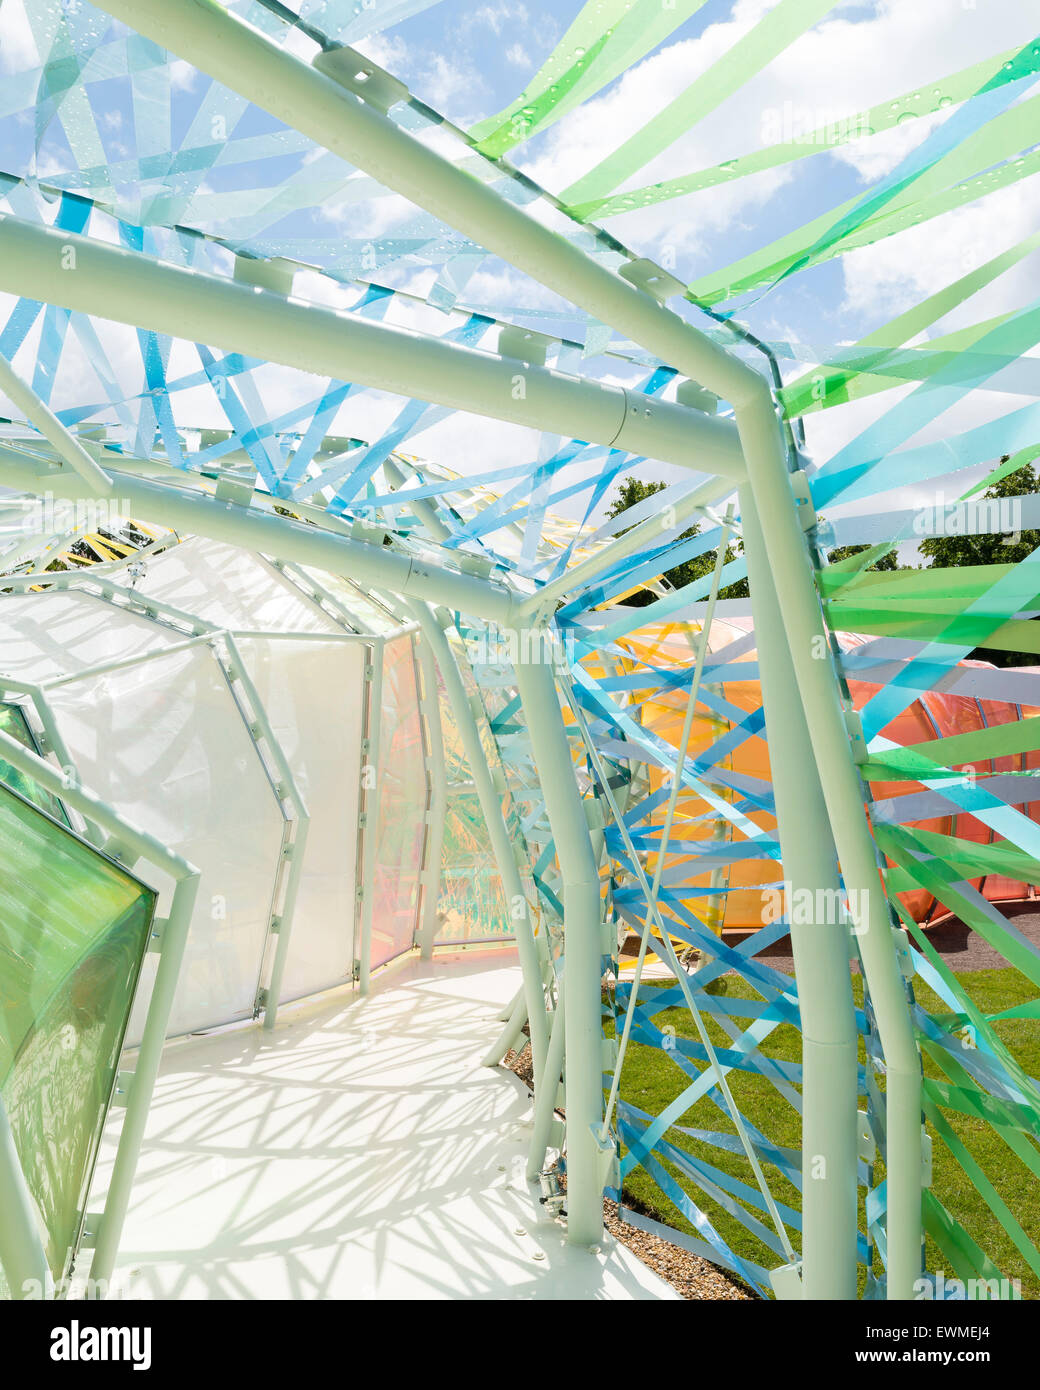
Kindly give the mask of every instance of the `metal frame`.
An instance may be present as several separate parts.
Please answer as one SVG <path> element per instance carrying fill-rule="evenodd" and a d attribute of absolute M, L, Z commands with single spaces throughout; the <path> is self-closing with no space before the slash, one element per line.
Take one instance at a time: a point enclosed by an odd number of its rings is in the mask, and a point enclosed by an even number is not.
<path fill-rule="evenodd" d="M 12 588 L 57 589 L 79 593 L 96 601 L 109 602 L 169 630 L 192 631 L 183 641 L 46 680 L 38 685 L 14 680 L 0 673 L 0 686 L 27 691 L 43 725 L 47 742 L 67 766 L 73 765 L 46 698 L 46 690 L 161 658 L 198 646 L 207 646 L 223 677 L 270 786 L 283 821 L 282 844 L 274 875 L 265 944 L 257 965 L 258 977 L 254 1017 L 263 1011 L 265 1028 L 270 1030 L 275 1024 L 306 842 L 309 813 L 286 758 L 236 644 L 234 632 L 211 624 L 171 605 L 87 572 L 66 571 L 53 574 L 9 577 Z M 272 941 L 275 946 L 269 972 L 264 972 Z M 240 631 L 238 636 L 264 636 L 260 632 Z"/>
<path fill-rule="evenodd" d="M 166 919 L 153 919 L 153 941 L 159 960 L 133 1074 L 120 1073 L 120 1084 L 127 1096 L 117 1149 L 103 1211 L 88 1217 L 81 1244 L 94 1249 L 90 1279 L 98 1287 L 110 1280 L 130 1196 L 200 877 L 198 869 L 146 833 L 127 823 L 106 804 L 0 730 L 0 754 L 11 764 L 107 834 L 118 845 L 120 861 L 129 869 L 140 859 L 173 878 L 174 887 Z M 12 1289 L 23 1289 L 23 1280 L 37 1278 L 40 1253 L 27 1240 L 28 1232 L 16 1213 L 24 1211 L 24 1191 L 20 1194 L 10 1166 L 10 1148 L 6 1163 L 0 1154 L 0 1192 L 6 1223 L 9 1209 L 13 1218 L 11 1245 L 0 1250 Z M 7 1260 L 14 1260 L 13 1272 Z"/>
<path fill-rule="evenodd" d="M 731 404 L 736 427 L 683 408 L 638 403 L 582 380 L 523 364 L 524 404 L 519 409 L 508 398 L 517 363 L 368 324 L 265 291 L 246 288 L 51 229 L 0 220 L 0 286 L 128 323 L 264 355 L 269 360 L 368 384 L 722 474 L 686 503 L 692 513 L 740 483 L 748 562 L 760 577 L 756 616 L 771 626 L 762 665 L 773 721 L 794 721 L 790 747 L 777 757 L 774 778 L 785 861 L 812 888 L 834 883 L 836 855 L 847 887 L 869 903 L 868 916 L 855 925 L 887 1070 L 888 1298 L 911 1298 L 921 1265 L 921 1067 L 907 1012 L 890 910 L 877 880 L 877 860 L 835 670 L 816 653 L 830 650 L 790 473 L 785 439 L 768 381 L 644 291 L 613 273 L 473 177 L 400 129 L 379 110 L 216 5 L 180 0 L 105 0 L 107 11 L 237 91 L 634 341 Z M 503 623 L 543 629 L 554 601 L 654 533 L 650 523 L 526 598 L 494 582 L 353 540 L 331 524 L 303 527 L 256 504 L 219 500 L 120 470 L 120 457 L 101 451 L 101 476 L 77 470 L 61 439 L 54 445 L 70 467 L 54 469 L 13 448 L 0 448 L 6 478 L 30 490 L 127 497 L 140 514 L 252 549 L 338 572 L 407 598 L 438 661 L 469 752 L 505 884 L 517 871 L 456 667 L 427 600 Z M 582 1244 L 598 1239 L 603 1175 L 599 985 L 602 950 L 599 872 L 550 665 L 521 659 L 515 671 L 564 881 L 566 924 L 566 1007 L 562 1019 L 568 1087 L 569 1238 Z M 844 927 L 825 938 L 795 942 L 807 966 L 806 1134 L 846 1175 L 850 1161 L 848 1006 L 843 987 L 826 1008 L 819 998 L 848 975 Z M 849 1195 L 846 1176 L 807 1188 L 801 1290 L 838 1287 L 848 1297 Z M 545 963 L 528 917 L 517 930 L 538 1090 L 559 1050 L 547 1027 Z M 369 988 L 371 901 L 361 900 L 359 982 Z M 369 690 L 368 745 L 378 759 L 378 683 Z M 76 276 L 54 276 L 58 252 L 70 244 L 78 255 Z M 362 850 L 368 868 L 374 848 L 367 825 Z M 839 1098 L 840 1123 L 824 1121 Z"/>

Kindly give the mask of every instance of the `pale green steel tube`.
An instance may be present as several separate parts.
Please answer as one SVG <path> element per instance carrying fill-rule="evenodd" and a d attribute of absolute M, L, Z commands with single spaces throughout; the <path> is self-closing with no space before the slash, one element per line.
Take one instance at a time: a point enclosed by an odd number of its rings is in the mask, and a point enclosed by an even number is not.
<path fill-rule="evenodd" d="M 603 1119 L 602 1064 L 603 1045 L 601 992 L 602 966 L 601 885 L 552 669 L 547 657 L 531 659 L 531 647 L 518 632 L 516 647 L 519 659 L 515 663 L 517 683 L 563 880 L 565 949 L 564 979 L 567 1001 L 565 1020 L 567 1095 L 568 1242 L 592 1245 L 601 1237 L 603 1217 L 601 1159 L 596 1137 Z"/>
<path fill-rule="evenodd" d="M 112 470 L 114 498 L 125 504 L 130 515 L 164 526 L 339 574 L 352 581 L 387 589 L 405 596 L 424 599 L 497 622 L 507 622 L 513 613 L 514 596 L 510 590 L 496 583 L 421 562 L 379 546 L 357 541 L 314 525 L 301 524 L 257 506 L 238 505 L 201 493 Z M 80 479 L 40 466 L 39 460 L 0 444 L 0 477 L 5 485 L 37 493 L 49 492 L 62 497 L 94 496 Z"/>
<path fill-rule="evenodd" d="M 249 673 L 233 634 L 225 630 L 213 634 L 214 638 L 223 640 L 233 663 L 233 672 L 245 689 L 255 721 L 269 748 L 284 789 L 284 797 L 292 803 L 295 812 L 296 826 L 284 895 L 279 914 L 277 941 L 268 984 L 263 1027 L 269 1031 L 275 1026 L 305 855 L 310 819 L 309 811 L 283 749 L 273 730 L 264 705 Z"/>
<path fill-rule="evenodd" d="M 13 1299 L 42 1297 L 53 1282 L 37 1224 L 33 1200 L 27 1186 L 4 1105 L 0 1095 L 0 1262 Z"/>
<path fill-rule="evenodd" d="M 442 542 L 450 536 L 449 528 L 442 522 L 433 503 L 428 499 L 406 499 L 406 503 L 420 520 L 428 533 L 435 541 Z M 383 473 L 396 492 L 403 486 L 405 479 L 403 472 L 391 456 L 383 462 Z"/>
<path fill-rule="evenodd" d="M 737 413 L 758 514 L 771 520 L 763 535 L 766 553 L 793 664 L 802 711 L 808 728 L 846 889 L 867 895 L 866 919 L 856 921 L 860 951 L 886 1065 L 887 1298 L 912 1300 L 922 1261 L 921 1165 L 922 1161 L 921 1071 L 887 902 L 881 882 L 863 796 L 830 659 L 829 644 L 786 469 L 782 438 L 771 398 L 763 386 L 762 392 Z"/>
<path fill-rule="evenodd" d="M 427 861 L 424 865 L 423 915 L 419 933 L 420 956 L 426 961 L 432 958 L 437 929 L 447 798 L 446 774 L 437 677 L 437 665 L 429 642 L 422 636 L 417 644 L 424 690 L 423 706 L 429 735 L 429 761 L 431 781 L 431 794 L 425 844 Z M 450 533 L 438 516 L 435 507 L 426 498 L 408 502 L 433 540 L 444 541 Z M 392 456 L 383 461 L 383 473 L 395 491 L 404 484 L 404 475 Z"/>
<path fill-rule="evenodd" d="M 763 704 L 784 877 L 791 887 L 786 905 L 795 964 L 802 1033 L 802 1297 L 811 1300 L 855 1299 L 857 1286 L 857 1032 L 849 969 L 850 939 L 846 925 L 840 921 L 799 924 L 795 907 L 798 894 L 810 892 L 814 904 L 838 902 L 837 861 L 826 807 L 755 505 L 749 487 L 740 489 L 742 532 L 748 570 Z"/>
<path fill-rule="evenodd" d="M 517 1005 L 523 1001 L 523 991 L 522 986 L 496 1016 L 497 1020 L 504 1023 L 510 1020 Z"/>
<path fill-rule="evenodd" d="M 477 794 L 487 827 L 493 853 L 501 878 L 507 904 L 522 906 L 522 916 L 516 923 L 516 937 L 524 984 L 524 1003 L 530 1028 L 536 1095 L 543 1075 L 548 1039 L 548 1030 L 541 962 L 529 911 L 502 811 L 501 800 L 493 784 L 473 713 L 450 645 L 435 615 L 423 604 L 409 603 L 408 607 L 418 621 L 438 665 L 467 759 L 470 765 Z"/>
<path fill-rule="evenodd" d="M 52 445 L 58 454 L 95 494 L 103 494 L 111 487 L 111 480 L 108 475 L 16 371 L 6 357 L 0 354 L 0 388 Z"/>
<path fill-rule="evenodd" d="M 423 890 L 422 919 L 419 932 L 420 957 L 426 961 L 432 958 L 439 916 L 439 905 L 447 799 L 446 772 L 436 666 L 431 646 L 421 634 L 417 646 L 423 685 L 422 705 L 425 712 L 429 739 L 430 787 L 429 821 L 427 827 Z"/>
<path fill-rule="evenodd" d="M 562 978 L 558 983 L 557 1002 L 553 1017 L 548 1050 L 542 1084 L 535 1094 L 532 1133 L 529 1148 L 526 1172 L 528 1181 L 534 1181 L 542 1170 L 550 1138 L 552 1123 L 555 1115 L 559 1086 L 564 1069 L 566 1017 L 566 991 Z"/>
<path fill-rule="evenodd" d="M 585 377 L 576 377 L 370 320 L 152 258 L 135 251 L 0 214 L 0 289 L 74 310 L 251 355 L 311 373 L 362 384 L 529 427 L 564 434 L 688 467 L 745 477 L 737 433 L 731 421 L 707 416 L 681 405 L 640 396 L 630 399 L 624 388 Z M 75 270 L 61 271 L 62 255 L 75 253 Z"/>
<path fill-rule="evenodd" d="M 527 1012 L 525 992 L 522 985 L 507 1014 L 498 1016 L 505 1025 L 495 1042 L 482 1059 L 481 1065 L 485 1067 L 497 1067 L 509 1051 L 521 1052 L 523 1045 L 523 1029 L 528 1017 Z"/>
<path fill-rule="evenodd" d="M 110 1177 L 107 1195 L 91 1266 L 91 1279 L 97 1283 L 110 1279 L 131 1194 L 137 1162 L 146 1127 L 150 1102 L 159 1068 L 170 1014 L 198 888 L 199 873 L 192 869 L 177 880 L 169 915 L 163 933 L 160 958 L 135 1067 L 130 1099 L 126 1108 L 118 1150 Z"/>
<path fill-rule="evenodd" d="M 103 9 L 372 176 L 386 187 L 407 197 L 572 302 L 585 308 L 732 403 L 743 399 L 750 370 L 665 308 L 588 256 L 581 249 L 500 196 L 489 186 L 395 125 L 387 116 L 211 0 L 104 0 Z"/>
<path fill-rule="evenodd" d="M 378 812 L 378 787 L 382 769 L 381 747 L 383 666 L 386 638 L 374 637 L 372 641 L 372 677 L 367 682 L 368 716 L 366 730 L 368 757 L 366 768 L 374 769 L 374 786 L 366 791 L 365 805 L 365 820 L 362 844 L 362 894 L 358 919 L 358 977 L 359 991 L 362 996 L 369 994 L 371 982 L 371 940 L 377 844 L 376 831 Z"/>
<path fill-rule="evenodd" d="M 149 651 L 131 654 L 77 670 L 67 675 L 53 677 L 41 683 L 43 692 L 74 684 L 82 680 L 119 671 L 154 660 L 179 653 L 210 642 L 211 634 L 207 632 L 175 643 L 157 647 Z"/>

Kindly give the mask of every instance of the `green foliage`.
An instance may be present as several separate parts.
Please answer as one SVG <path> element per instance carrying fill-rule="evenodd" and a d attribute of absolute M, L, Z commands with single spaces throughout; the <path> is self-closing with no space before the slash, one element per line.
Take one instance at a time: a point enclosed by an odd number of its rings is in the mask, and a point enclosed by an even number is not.
<path fill-rule="evenodd" d="M 933 1140 L 933 1193 L 991 1258 L 1006 1277 L 1021 1280 L 1023 1298 L 1040 1297 L 1040 1282 L 938 1133 L 928 1124 Z M 1040 1229 L 1040 1184 L 986 1120 L 943 1109 L 944 1118 L 972 1154 L 1032 1240 Z M 659 1115 L 689 1086 L 689 1079 L 664 1050 L 634 1041 L 627 1048 L 619 1098 L 651 1115 Z M 766 1076 L 736 1069 L 728 1074 L 732 1093 L 744 1117 L 776 1144 L 796 1151 L 801 1141 L 801 1116 Z M 1035 987 L 1011 967 L 956 974 L 959 982 L 984 1013 L 991 1014 L 1034 1000 Z M 662 1165 L 693 1198 L 737 1254 L 770 1267 L 780 1262 L 760 1240 L 711 1198 L 692 1187 L 671 1162 L 663 1158 Z M 635 1168 L 624 1178 L 625 1203 L 689 1235 L 699 1235 L 641 1166 Z M 675 1146 L 755 1187 L 754 1178 L 743 1152 L 724 1150 L 672 1128 L 666 1136 Z M 1029 1075 L 1040 1075 L 1040 1028 L 1032 1018 L 1002 1020 L 993 1026 Z M 685 1128 L 737 1133 L 724 1105 L 705 1095 L 675 1122 Z M 760 1046 L 764 1055 L 785 1062 L 801 1061 L 801 1038 L 795 1026 L 781 1023 Z M 654 1016 L 659 1028 L 671 1027 L 678 1038 L 698 1040 L 693 1019 L 685 1008 L 671 1007 Z M 798 1209 L 801 1196 L 775 1164 L 762 1163 L 773 1197 Z M 942 1017 L 947 1011 L 946 1005 L 917 977 L 913 983 L 918 1001 L 929 1013 Z M 761 997 L 743 977 L 725 976 L 729 999 L 759 1001 Z M 708 1032 L 717 1048 L 734 1045 L 712 1017 L 705 1019 Z M 929 1237 L 926 1256 L 930 1270 L 949 1265 Z M 672 982 L 656 981 L 639 992 L 642 1005 Z M 851 983 L 857 1008 L 863 1005 L 863 979 L 857 974 Z M 939 1069 L 925 1056 L 924 1075 L 940 1077 Z M 859 1196 L 859 1229 L 865 1229 L 863 1189 Z M 768 1225 L 768 1218 L 744 1200 L 741 1205 Z M 874 1181 L 882 1179 L 885 1169 L 878 1158 Z M 860 1065 L 866 1061 L 862 1038 L 859 1045 Z M 792 1232 L 792 1244 L 800 1250 L 800 1235 Z M 605 1025 L 606 1036 L 614 1035 L 610 1020 Z"/>
<path fill-rule="evenodd" d="M 606 514 L 611 518 L 617 517 L 636 504 L 657 493 L 664 491 L 667 485 L 662 482 L 644 482 L 629 475 L 619 485 L 617 494 Z M 679 589 L 711 573 L 715 567 L 717 550 L 709 550 L 664 572 L 663 577 L 673 589 Z M 646 606 L 654 602 L 658 596 L 645 588 L 625 597 L 624 602 L 630 606 Z M 719 590 L 719 598 L 747 597 L 749 592 L 746 578 Z M 681 533 L 674 545 L 700 534 L 700 524 L 696 524 Z M 726 562 L 736 559 L 736 551 L 729 545 L 726 552 Z"/>
<path fill-rule="evenodd" d="M 832 564 L 868 550 L 868 546 L 864 544 L 838 546 L 828 553 L 828 562 Z M 868 570 L 889 571 L 907 567 L 901 567 L 898 563 L 896 554 L 894 550 L 884 555 L 878 560 L 867 567 Z"/>
<path fill-rule="evenodd" d="M 1015 535 L 992 533 L 972 535 L 954 534 L 930 537 L 920 543 L 920 552 L 931 560 L 931 568 L 1016 564 L 1027 558 L 1040 544 L 1040 530 L 1026 529 Z M 1029 464 L 999 479 L 981 495 L 984 499 L 994 501 L 1036 493 L 1040 485 L 1034 467 Z M 985 660 L 999 667 L 1010 667 L 1036 664 L 1036 655 L 981 647 L 970 653 L 973 658 Z M 1005 454 L 1000 462 L 1006 462 L 1009 456 Z"/>
<path fill-rule="evenodd" d="M 1030 555 L 1040 542 L 1040 530 L 1028 529 L 1020 532 L 1018 539 L 1002 534 L 948 535 L 929 537 L 920 543 L 920 553 L 931 558 L 931 568 L 1019 563 Z M 983 494 L 984 499 L 995 500 L 1035 493 L 1038 489 L 1038 480 L 1033 465 L 1028 465 L 1000 479 Z"/>

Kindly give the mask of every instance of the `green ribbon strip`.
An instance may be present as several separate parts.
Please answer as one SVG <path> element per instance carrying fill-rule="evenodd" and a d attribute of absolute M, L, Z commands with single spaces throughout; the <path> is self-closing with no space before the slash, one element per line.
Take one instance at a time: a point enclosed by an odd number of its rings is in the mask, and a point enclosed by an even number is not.
<path fill-rule="evenodd" d="M 480 152 L 495 159 L 561 118 L 565 113 L 589 98 L 653 49 L 703 7 L 707 0 L 674 0 L 670 6 L 658 0 L 589 0 L 545 63 L 518 98 L 499 113 L 475 125 L 470 132 Z"/>
<path fill-rule="evenodd" d="M 982 264 L 860 340 L 856 348 L 884 347 L 898 349 L 1012 268 L 1040 246 L 1040 233 L 1036 233 Z M 858 367 L 846 372 L 839 359 L 816 371 L 807 373 L 789 384 L 780 394 L 789 415 L 802 414 L 815 405 L 821 407 L 834 390 L 840 403 L 842 388 L 862 370 Z M 980 327 L 994 326 L 992 322 Z"/>
<path fill-rule="evenodd" d="M 1040 717 L 1026 717 L 962 734 L 952 735 L 892 750 L 872 756 L 868 765 L 872 776 L 875 769 L 887 777 L 895 773 L 905 778 L 928 781 L 936 775 L 936 764 L 943 770 L 1037 750 L 1040 746 Z"/>
<path fill-rule="evenodd" d="M 1003 66 L 1018 53 L 1015 48 L 967 67 L 935 84 L 926 84 L 898 97 L 883 101 L 865 111 L 834 120 L 804 134 L 797 134 L 792 142 L 778 142 L 744 156 L 681 177 L 569 207 L 571 215 L 583 221 L 604 219 L 730 182 L 749 175 L 784 166 L 804 158 L 876 135 L 966 100 L 988 82 L 995 86 L 1012 79 Z"/>
<path fill-rule="evenodd" d="M 1016 183 L 1040 169 L 1040 152 L 1018 157 L 1022 149 L 1034 144 L 1039 97 L 1033 97 L 1004 111 L 937 160 L 886 202 L 883 210 L 853 221 L 846 231 L 827 235 L 840 227 L 862 200 L 859 194 L 732 265 L 689 284 L 688 295 L 699 303 L 711 305 L 779 279 L 794 268 L 808 268 L 860 247 L 867 246 Z M 1040 68 L 1040 57 L 1033 63 Z"/>
<path fill-rule="evenodd" d="M 998 1193 L 987 1175 L 935 1105 L 927 1096 L 926 1090 L 924 1102 L 925 1115 L 956 1161 L 981 1196 L 1003 1229 L 1035 1273 L 1040 1274 L 1040 1256 L 1019 1223 Z"/>
<path fill-rule="evenodd" d="M 1035 985 L 1040 989 L 1040 962 L 1024 943 L 985 913 L 953 885 L 989 872 L 1028 879 L 1035 876 L 1035 860 L 1032 873 L 1022 873 L 1015 860 L 1016 852 L 1004 842 L 986 845 L 973 844 L 950 837 L 903 827 L 875 826 L 875 836 L 882 851 L 910 874 L 916 887 L 925 888 Z M 917 944 L 960 1001 L 971 1022 L 1012 1069 L 1016 1086 L 1040 1105 L 1039 1083 L 1027 1076 L 932 947 L 931 942 L 909 915 L 901 903 L 895 902 L 900 917 Z M 912 851 L 931 853 L 929 843 L 940 842 L 941 854 L 935 858 L 919 859 Z"/>
<path fill-rule="evenodd" d="M 922 1193 L 922 1215 L 925 1232 L 929 1235 L 949 1262 L 956 1277 L 964 1282 L 970 1279 L 994 1279 L 999 1281 L 1004 1277 L 994 1263 L 953 1218 L 932 1191 L 925 1189 Z"/>
<path fill-rule="evenodd" d="M 673 144 L 723 102 L 833 8 L 834 0 L 780 0 L 779 4 L 683 92 L 610 155 L 563 192 L 562 201 L 570 207 L 606 195 Z"/>

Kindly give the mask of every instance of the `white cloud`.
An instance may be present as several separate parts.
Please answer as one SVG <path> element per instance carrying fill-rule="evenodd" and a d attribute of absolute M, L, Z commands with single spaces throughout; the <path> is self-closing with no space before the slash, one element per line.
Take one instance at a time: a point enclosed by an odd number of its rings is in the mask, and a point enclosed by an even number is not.
<path fill-rule="evenodd" d="M 1040 188 L 1035 187 L 1036 180 L 1027 180 L 881 241 L 846 254 L 843 259 L 845 298 L 841 309 L 882 321 L 894 317 L 1035 232 L 1040 218 Z M 1036 297 L 1036 257 L 1031 257 L 997 279 L 980 294 L 949 316 L 942 326 L 944 332 L 1015 308 Z"/>
<path fill-rule="evenodd" d="M 22 0 L 4 0 L 0 7 L 0 72 L 20 72 L 40 65 L 40 58 L 36 44 Z"/>

